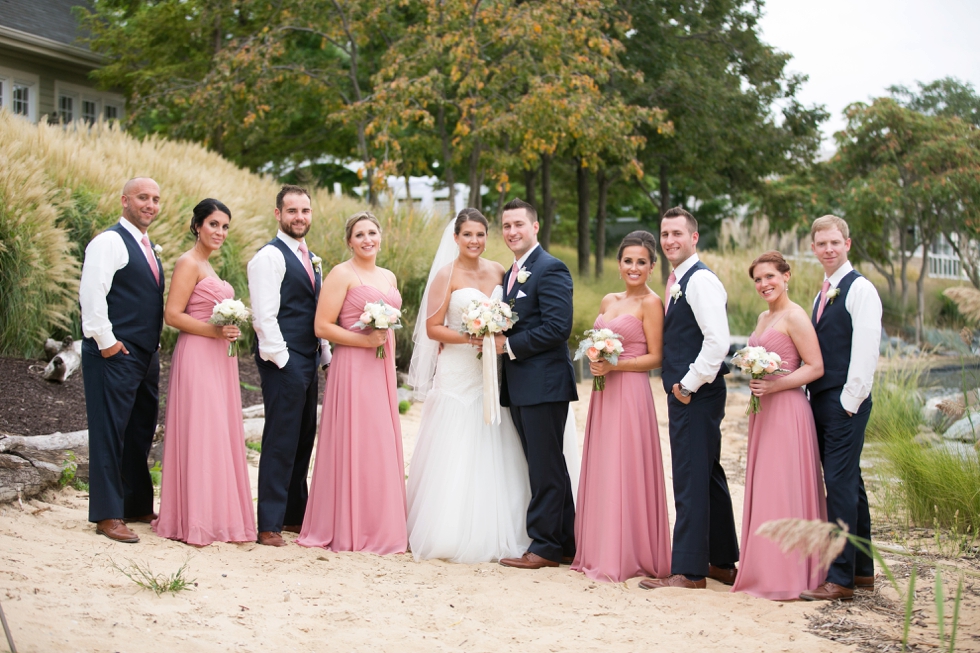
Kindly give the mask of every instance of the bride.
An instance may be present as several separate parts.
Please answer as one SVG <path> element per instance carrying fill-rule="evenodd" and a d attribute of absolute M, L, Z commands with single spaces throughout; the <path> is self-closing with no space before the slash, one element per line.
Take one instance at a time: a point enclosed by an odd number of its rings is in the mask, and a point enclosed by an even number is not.
<path fill-rule="evenodd" d="M 504 268 L 498 263 L 481 258 L 486 246 L 488 221 L 476 208 L 463 209 L 447 227 L 434 261 L 416 323 L 415 344 L 409 377 L 417 398 L 425 401 L 407 485 L 409 545 L 416 560 L 439 558 L 462 563 L 484 562 L 522 555 L 530 543 L 525 524 L 530 492 L 526 459 L 508 410 L 501 407 L 499 424 L 484 423 L 482 362 L 477 358 L 476 340 L 461 332 L 462 313 L 473 299 L 501 299 Z M 566 458 L 573 484 L 577 488 L 578 454 L 573 419 L 571 433 L 566 429 Z"/>

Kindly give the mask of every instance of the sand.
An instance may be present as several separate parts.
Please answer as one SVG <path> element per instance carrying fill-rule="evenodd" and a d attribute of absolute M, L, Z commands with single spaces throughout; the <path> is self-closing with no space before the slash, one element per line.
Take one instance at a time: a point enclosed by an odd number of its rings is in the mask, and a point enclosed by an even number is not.
<path fill-rule="evenodd" d="M 120 544 L 94 534 L 94 525 L 87 522 L 87 495 L 67 488 L 30 503 L 0 505 L 0 600 L 20 653 L 63 651 L 136 652 L 154 650 L 261 652 L 296 651 L 575 651 L 841 651 L 854 649 L 806 633 L 807 615 L 818 607 L 804 602 L 779 603 L 728 593 L 728 588 L 709 579 L 707 591 L 671 589 L 647 591 L 637 588 L 639 579 L 617 584 L 597 583 L 567 568 L 521 571 L 493 564 L 461 565 L 437 561 L 415 562 L 410 554 L 384 557 L 357 553 L 334 553 L 291 545 L 280 549 L 250 544 L 215 544 L 200 549 L 156 537 L 147 524 L 132 525 L 143 540 L 138 545 Z M 737 521 L 741 518 L 747 421 L 743 414 L 748 395 L 731 393 L 724 430 L 723 463 L 729 475 Z M 171 574 L 186 563 L 185 576 L 194 580 L 193 590 L 159 596 L 138 587 L 116 568 L 140 564 L 159 574 Z M 670 471 L 665 397 L 657 378 L 654 383 L 666 470 Z M 403 419 L 406 461 L 410 461 L 421 410 L 417 403 Z M 583 401 L 573 404 L 582 440 L 590 385 L 579 386 Z M 254 496 L 257 460 L 250 460 Z"/>

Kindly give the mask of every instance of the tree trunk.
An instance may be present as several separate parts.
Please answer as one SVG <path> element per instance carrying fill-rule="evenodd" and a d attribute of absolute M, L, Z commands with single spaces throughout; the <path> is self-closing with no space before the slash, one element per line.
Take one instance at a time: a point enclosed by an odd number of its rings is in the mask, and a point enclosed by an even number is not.
<path fill-rule="evenodd" d="M 671 206 L 667 162 L 662 162 L 659 169 L 660 195 L 660 219 Z M 660 269 L 661 275 L 661 284 L 665 285 L 669 276 L 671 267 L 660 245 L 660 240 L 658 236 L 657 240 L 661 261 Z M 659 224 L 660 220 L 659 218 L 657 228 L 659 232 Z"/>
<path fill-rule="evenodd" d="M 410 183 L 410 176 L 407 170 L 404 176 L 405 184 L 405 190 L 406 200 L 408 204 L 408 210 L 410 214 L 414 212 L 414 200 L 411 194 Z"/>
<path fill-rule="evenodd" d="M 917 301 L 916 324 L 916 342 L 920 347 L 923 342 L 925 301 L 924 290 L 924 283 L 928 275 L 929 268 L 928 264 L 929 260 L 928 255 L 931 242 L 923 238 L 922 243 L 922 260 L 919 278 L 916 283 Z"/>
<path fill-rule="evenodd" d="M 537 167 L 524 170 L 525 195 L 524 200 L 533 206 L 537 209 L 535 194 L 535 186 L 537 174 Z"/>
<path fill-rule="evenodd" d="M 586 278 L 589 272 L 590 254 L 591 249 L 590 242 L 589 186 L 589 171 L 579 159 L 573 159 L 576 170 L 578 206 L 577 228 L 578 270 L 580 277 Z"/>
<path fill-rule="evenodd" d="M 88 430 L 62 434 L 58 433 L 45 436 L 0 436 L 0 502 L 29 498 L 37 495 L 49 488 L 56 486 L 69 460 L 73 460 L 76 467 L 74 478 L 85 483 L 88 479 Z"/>
<path fill-rule="evenodd" d="M 595 254 L 596 254 L 595 269 L 595 276 L 598 280 L 603 274 L 603 266 L 606 242 L 607 201 L 609 188 L 612 182 L 611 178 L 607 176 L 604 169 L 600 168 L 597 172 L 597 183 L 598 193 L 597 202 L 596 225 Z"/>
<path fill-rule="evenodd" d="M 541 168 L 542 204 L 539 214 L 541 221 L 539 237 L 539 241 L 541 245 L 545 250 L 549 250 L 552 227 L 554 219 L 554 202 L 552 197 L 551 180 L 551 159 L 550 155 L 543 155 Z"/>
<path fill-rule="evenodd" d="M 449 213 L 452 217 L 456 215 L 455 179 L 451 161 L 451 142 L 446 130 L 445 121 L 445 113 L 444 106 L 440 104 L 438 111 L 438 125 L 440 138 L 441 142 L 444 171 L 444 177 L 448 190 Z"/>
<path fill-rule="evenodd" d="M 358 151 L 365 165 L 365 181 L 367 185 L 368 199 L 370 206 L 376 208 L 378 205 L 378 200 L 374 186 L 374 169 L 369 160 L 366 135 L 365 130 L 367 130 L 363 121 L 358 123 L 357 128 Z"/>
<path fill-rule="evenodd" d="M 480 188 L 482 177 L 479 162 L 481 151 L 481 144 L 478 139 L 474 143 L 469 162 L 469 182 L 470 190 L 467 207 L 480 209 L 481 197 L 480 192 Z"/>

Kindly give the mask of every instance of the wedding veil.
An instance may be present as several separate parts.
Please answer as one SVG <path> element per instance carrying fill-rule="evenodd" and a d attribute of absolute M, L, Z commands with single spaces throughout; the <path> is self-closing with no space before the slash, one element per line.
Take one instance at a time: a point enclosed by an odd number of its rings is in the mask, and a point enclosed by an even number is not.
<path fill-rule="evenodd" d="M 416 320 L 413 338 L 414 346 L 407 383 L 414 389 L 414 396 L 417 401 L 423 401 L 431 388 L 436 366 L 440 343 L 429 338 L 427 334 L 426 323 L 427 319 L 437 312 L 444 302 L 448 291 L 451 272 L 436 283 L 436 278 L 440 270 L 453 263 L 459 252 L 454 237 L 456 216 L 452 216 L 444 231 L 430 270 Z"/>

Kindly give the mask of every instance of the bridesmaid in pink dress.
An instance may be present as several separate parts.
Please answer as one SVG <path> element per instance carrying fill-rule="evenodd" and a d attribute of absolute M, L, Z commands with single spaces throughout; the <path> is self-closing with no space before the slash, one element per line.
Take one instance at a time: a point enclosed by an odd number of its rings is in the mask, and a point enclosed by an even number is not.
<path fill-rule="evenodd" d="M 606 377 L 605 390 L 591 394 L 578 494 L 575 536 L 577 551 L 571 568 L 599 581 L 620 582 L 638 576 L 667 577 L 671 562 L 670 538 L 663 469 L 657 420 L 648 371 L 661 366 L 664 306 L 661 300 L 646 284 L 656 259 L 656 242 L 649 232 L 637 231 L 625 236 L 618 253 L 620 273 L 626 284 L 625 292 L 608 294 L 602 301 L 595 328 L 609 328 L 621 336 L 624 350 L 615 367 L 605 361 L 589 364 L 593 375 Z"/>
<path fill-rule="evenodd" d="M 353 258 L 333 268 L 325 280 L 318 305 L 315 326 L 317 335 L 330 341 L 335 347 L 325 386 L 320 429 L 310 494 L 298 544 L 310 547 L 321 547 L 334 551 L 365 551 L 379 554 L 404 553 L 407 546 L 405 473 L 396 389 L 394 338 L 391 330 L 353 329 L 366 304 L 382 300 L 398 309 L 402 306 L 394 274 L 375 265 L 381 242 L 381 226 L 371 213 L 358 213 L 347 220 L 346 241 Z M 385 346 L 386 358 L 376 358 L 376 347 Z"/>
<path fill-rule="evenodd" d="M 201 547 L 215 541 L 232 542 L 255 542 L 256 528 L 246 458 L 237 358 L 227 356 L 228 345 L 239 337 L 241 331 L 235 326 L 215 326 L 207 323 L 217 302 L 234 297 L 234 290 L 230 284 L 219 279 L 208 259 L 225 242 L 230 222 L 230 211 L 218 200 L 205 199 L 194 208 L 190 231 L 198 238 L 194 248 L 181 256 L 175 264 L 165 311 L 165 323 L 180 330 L 173 356 L 167 401 L 160 512 L 152 527 L 158 535 Z"/>
<path fill-rule="evenodd" d="M 759 295 L 768 302 L 769 309 L 761 314 L 748 345 L 764 347 L 779 354 L 788 373 L 771 375 L 749 383 L 752 393 L 760 398 L 761 412 L 750 416 L 741 545 L 740 566 L 732 591 L 775 600 L 796 600 L 803 591 L 816 588 L 823 580 L 826 570 L 818 568 L 816 557 L 804 559 L 796 552 L 782 553 L 774 542 L 755 534 L 759 527 L 767 521 L 788 518 L 826 521 L 825 495 L 816 432 L 811 408 L 801 386 L 823 376 L 823 361 L 815 332 L 807 312 L 788 298 L 790 267 L 779 252 L 769 251 L 757 258 L 748 269 Z"/>

